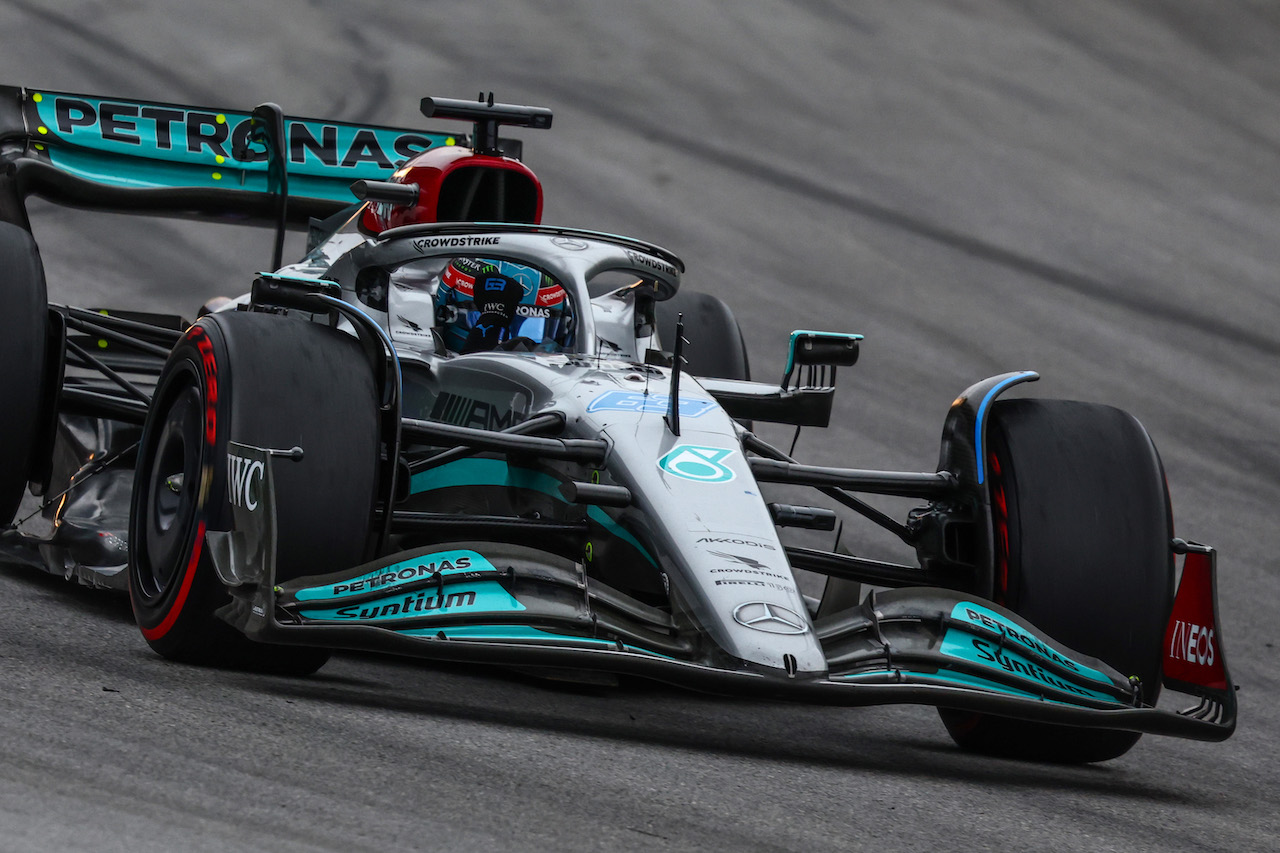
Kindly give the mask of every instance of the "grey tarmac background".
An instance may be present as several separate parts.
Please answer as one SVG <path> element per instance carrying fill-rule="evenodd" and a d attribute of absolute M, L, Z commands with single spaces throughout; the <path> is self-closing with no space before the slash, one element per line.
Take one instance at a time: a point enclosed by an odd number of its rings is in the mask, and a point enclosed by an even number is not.
<path fill-rule="evenodd" d="M 296 0 L 165 3 L 146 0 L 0 1 L 0 82 L 242 109 L 272 99 L 293 114 L 416 126 L 421 95 L 468 97 L 492 88 L 503 101 L 549 105 L 557 115 L 551 133 L 524 133 L 528 161 L 547 183 L 546 221 L 634 234 L 670 247 L 688 260 L 686 284 L 723 296 L 737 308 L 758 377 L 780 373 L 785 331 L 812 326 L 865 333 L 862 364 L 844 374 L 836 428 L 800 440 L 807 460 L 853 466 L 931 470 L 947 405 L 971 381 L 1010 369 L 1035 368 L 1045 377 L 1030 393 L 1102 401 L 1132 410 L 1154 435 L 1165 459 L 1179 533 L 1220 547 L 1225 641 L 1240 689 L 1241 729 L 1223 746 L 1148 738 L 1120 761 L 1062 769 L 959 754 L 929 709 L 844 710 L 719 700 L 641 684 L 603 692 L 561 690 L 505 674 L 341 654 L 314 679 L 288 680 L 172 666 L 147 651 L 123 601 L 17 567 L 0 567 L 0 849 L 9 851 L 814 850 L 1258 851 L 1280 848 L 1276 639 L 1280 523 L 1280 6 L 1270 0 L 1053 0 L 652 2 Z M 92 215 L 39 204 L 35 221 L 55 301 L 193 312 L 210 294 L 241 292 L 270 254 L 266 232 Z M 862 526 L 849 539 L 870 555 L 896 555 Z"/>

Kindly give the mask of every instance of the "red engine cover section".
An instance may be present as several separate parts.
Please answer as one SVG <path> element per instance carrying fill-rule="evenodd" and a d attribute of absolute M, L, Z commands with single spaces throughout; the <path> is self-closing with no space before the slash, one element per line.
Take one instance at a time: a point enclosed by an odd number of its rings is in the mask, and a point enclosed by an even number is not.
<path fill-rule="evenodd" d="M 536 175 L 522 162 L 506 157 L 478 154 L 466 147 L 448 146 L 429 150 L 416 155 L 392 176 L 392 182 L 419 186 L 418 204 L 411 206 L 402 206 L 384 202 L 369 202 L 359 223 L 366 232 L 376 234 L 388 229 L 405 225 L 439 222 L 462 221 L 512 222 L 538 224 L 541 220 L 543 201 L 542 187 Z"/>

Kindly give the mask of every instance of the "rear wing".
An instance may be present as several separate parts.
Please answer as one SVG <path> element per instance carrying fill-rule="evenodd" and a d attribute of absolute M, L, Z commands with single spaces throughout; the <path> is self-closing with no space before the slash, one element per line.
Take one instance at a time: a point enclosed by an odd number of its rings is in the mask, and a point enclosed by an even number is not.
<path fill-rule="evenodd" d="M 27 227 L 25 198 L 33 194 L 64 205 L 118 211 L 273 224 L 279 212 L 276 181 L 269 169 L 270 157 L 264 145 L 254 143 L 249 112 L 0 86 L 0 219 Z M 288 155 L 288 224 L 304 228 L 312 217 L 326 217 L 356 202 L 349 187 L 356 180 L 384 180 L 416 153 L 435 147 L 467 143 L 464 135 L 285 116 L 281 152 Z"/>

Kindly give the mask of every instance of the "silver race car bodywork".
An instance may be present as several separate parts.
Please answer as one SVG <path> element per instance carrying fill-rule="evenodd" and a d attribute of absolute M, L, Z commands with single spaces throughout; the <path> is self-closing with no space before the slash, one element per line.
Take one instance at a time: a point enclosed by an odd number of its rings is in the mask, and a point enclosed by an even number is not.
<path fill-rule="evenodd" d="M 38 357 L 16 385 L 42 400 L 22 455 L 0 467 L 1 501 L 22 502 L 0 542 L 6 556 L 130 593 L 144 638 L 174 659 L 250 666 L 263 649 L 315 648 L 322 656 L 273 657 L 279 670 L 313 671 L 331 648 L 383 650 L 429 658 L 647 676 L 698 689 L 839 704 L 936 704 L 961 745 L 999 752 L 1005 717 L 1042 727 L 1018 730 L 1014 754 L 1061 759 L 1059 724 L 1096 734 L 1065 760 L 1100 760 L 1124 753 L 1140 731 L 1219 741 L 1234 731 L 1236 705 L 1217 624 L 1214 550 L 1173 537 L 1161 465 L 1145 429 L 1118 410 L 1064 401 L 1020 405 L 1001 396 L 1038 375 L 1020 370 L 976 382 L 950 406 L 936 471 L 905 472 L 804 465 L 753 433 L 753 421 L 826 427 L 838 369 L 857 362 L 859 334 L 794 331 L 781 383 L 750 381 L 740 332 L 724 304 L 694 303 L 679 290 L 683 263 L 667 250 L 632 238 L 540 224 L 541 186 L 497 132 L 498 124 L 550 127 L 549 110 L 425 99 L 424 113 L 476 121 L 468 149 L 446 135 L 290 120 L 269 104 L 235 118 L 222 139 L 204 123 L 205 110 L 0 89 L 0 125 L 10 169 L 0 181 L 1 249 L 28 260 L 43 304 L 43 277 L 21 204 L 29 192 L 101 207 L 274 218 L 280 240 L 287 225 L 310 225 L 307 256 L 258 277 L 248 295 L 205 307 L 198 322 L 49 305 Z M 571 308 L 572 342 L 526 341 L 463 354 L 447 342 L 439 297 L 443 270 L 456 263 L 517 263 L 560 283 Z M 832 508 L 772 502 L 761 488 L 772 482 L 809 488 L 914 548 L 915 566 L 784 544 L 780 528 L 835 529 Z M 134 115 L 133 133 L 162 108 L 197 132 L 174 180 L 168 136 L 144 139 L 147 157 L 104 184 L 88 166 L 120 153 L 96 117 Z M 1128 492 L 1110 500 L 1145 505 L 1132 523 L 1091 522 L 1114 468 Z M 197 168 L 202 144 L 243 165 L 242 189 L 223 189 Z M 1200 706 L 1177 714 L 1153 708 L 1161 683 L 1200 698 Z M 919 502 L 902 523 L 856 496 L 891 495 Z M 823 595 L 801 594 L 798 569 L 828 577 Z M 718 368 L 697 369 L 690 354 L 742 352 Z M 296 209 L 286 206 L 290 157 L 301 152 Z M 406 148 L 391 182 L 373 153 Z M 328 137 L 346 139 L 348 157 L 324 154 Z M 1081 459 L 1054 468 L 1054 445 Z M 337 198 L 352 179 L 358 207 Z"/>

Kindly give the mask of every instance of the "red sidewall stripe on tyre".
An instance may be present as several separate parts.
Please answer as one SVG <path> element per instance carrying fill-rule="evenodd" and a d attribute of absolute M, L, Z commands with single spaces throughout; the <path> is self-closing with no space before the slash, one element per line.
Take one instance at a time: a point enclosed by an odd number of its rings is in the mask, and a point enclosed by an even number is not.
<path fill-rule="evenodd" d="M 149 628 L 140 626 L 144 637 L 152 642 L 165 636 L 178 619 L 188 596 L 200 560 L 205 533 L 205 523 L 202 519 L 198 525 L 190 559 L 185 569 L 182 584 L 166 616 L 159 625 Z"/>
<path fill-rule="evenodd" d="M 999 458 L 992 451 L 989 456 L 990 484 L 994 546 L 994 585 L 992 600 L 1004 606 L 1009 606 L 1009 574 L 1010 550 L 1008 499 Z"/>

